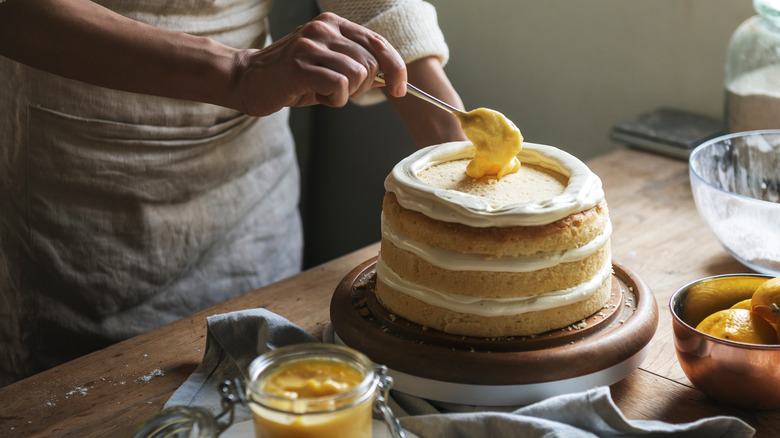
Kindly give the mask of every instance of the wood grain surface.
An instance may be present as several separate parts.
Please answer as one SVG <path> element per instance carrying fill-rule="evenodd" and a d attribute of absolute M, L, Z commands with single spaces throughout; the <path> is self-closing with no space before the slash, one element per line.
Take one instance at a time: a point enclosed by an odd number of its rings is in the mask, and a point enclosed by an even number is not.
<path fill-rule="evenodd" d="M 377 254 L 379 244 L 374 244 L 310 270 L 158 329 L 114 345 L 0 389 L 0 436 L 16 437 L 41 436 L 107 437 L 124 436 L 135 423 L 159 410 L 175 390 L 196 368 L 204 353 L 207 316 L 242 309 L 262 307 L 285 317 L 320 338 L 329 321 L 329 305 L 333 292 L 344 276 L 357 266 Z M 750 271 L 737 262 L 722 249 L 698 215 L 691 194 L 686 163 L 630 149 L 621 149 L 587 162 L 590 167 L 603 181 L 614 229 L 612 240 L 613 258 L 643 279 L 654 293 L 659 312 L 658 328 L 651 342 L 651 353 L 639 369 L 611 388 L 615 402 L 628 419 L 652 419 L 678 423 L 719 415 L 733 415 L 741 418 L 756 428 L 758 437 L 780 436 L 780 411 L 748 411 L 717 404 L 692 387 L 679 366 L 674 351 L 668 301 L 673 291 L 689 282 L 705 276 Z"/>

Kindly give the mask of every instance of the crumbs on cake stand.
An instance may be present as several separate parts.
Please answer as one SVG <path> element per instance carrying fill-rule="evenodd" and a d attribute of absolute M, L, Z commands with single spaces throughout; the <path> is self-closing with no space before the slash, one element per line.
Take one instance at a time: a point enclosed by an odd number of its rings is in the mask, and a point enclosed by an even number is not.
<path fill-rule="evenodd" d="M 515 337 L 513 336 L 504 336 L 500 337 L 491 337 L 483 338 L 487 341 L 499 342 L 502 341 L 511 341 L 515 339 Z M 531 335 L 533 336 L 521 337 L 520 340 L 524 339 L 528 337 L 535 337 L 535 335 Z M 466 340 L 465 336 L 461 339 Z"/>
<path fill-rule="evenodd" d="M 568 326 L 561 329 L 561 331 L 568 331 L 579 330 L 583 329 L 587 327 L 587 323 L 586 319 L 582 319 L 582 320 L 576 323 L 574 323 Z"/>
<path fill-rule="evenodd" d="M 365 288 L 370 282 L 374 275 L 373 272 L 368 272 L 370 273 L 365 273 L 358 278 L 353 282 L 353 287 L 356 288 Z"/>
<path fill-rule="evenodd" d="M 369 309 L 368 310 L 367 300 L 366 298 L 362 298 L 358 301 L 357 305 L 358 309 L 358 314 L 362 317 L 367 318 L 371 316 L 371 313 Z"/>

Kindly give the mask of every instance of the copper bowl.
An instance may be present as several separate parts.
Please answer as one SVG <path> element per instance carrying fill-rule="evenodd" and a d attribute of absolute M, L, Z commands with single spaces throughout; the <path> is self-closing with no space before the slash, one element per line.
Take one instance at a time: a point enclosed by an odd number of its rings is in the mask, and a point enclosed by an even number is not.
<path fill-rule="evenodd" d="M 732 274 L 701 279 L 684 286 L 673 294 L 669 303 L 672 319 L 675 347 L 679 362 L 684 372 L 693 385 L 713 400 L 736 407 L 759 410 L 780 408 L 780 345 L 760 345 L 735 342 L 717 338 L 698 331 L 683 320 L 682 316 L 687 294 L 691 287 L 697 284 L 714 278 L 746 275 L 758 277 L 772 277 L 760 274 Z"/>

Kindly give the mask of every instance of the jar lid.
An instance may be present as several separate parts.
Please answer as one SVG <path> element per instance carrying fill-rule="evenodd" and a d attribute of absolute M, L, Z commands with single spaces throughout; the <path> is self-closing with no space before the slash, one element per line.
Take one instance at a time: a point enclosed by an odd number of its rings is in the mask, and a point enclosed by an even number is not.
<path fill-rule="evenodd" d="M 762 16 L 771 20 L 775 22 L 780 21 L 780 1 L 776 0 L 754 0 L 753 2 L 755 10 Z"/>

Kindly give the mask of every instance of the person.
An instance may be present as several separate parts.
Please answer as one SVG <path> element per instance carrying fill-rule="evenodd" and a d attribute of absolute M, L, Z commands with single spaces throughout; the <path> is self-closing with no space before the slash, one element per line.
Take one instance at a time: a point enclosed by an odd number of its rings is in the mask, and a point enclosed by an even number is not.
<path fill-rule="evenodd" d="M 387 96 L 417 146 L 464 138 L 456 120 L 445 112 L 417 99 L 402 99 L 407 79 L 461 108 L 462 104 L 443 70 L 448 54 L 433 6 L 420 0 L 319 1 L 323 13 L 272 43 L 267 23 L 271 0 L 170 0 L 162 2 L 130 2 L 118 0 L 0 0 L 0 140 L 0 385 L 5 384 L 169 322 L 296 273 L 301 267 L 301 226 L 297 208 L 299 185 L 294 146 L 287 122 L 289 108 L 319 104 L 340 108 L 351 99 L 368 104 Z M 376 88 L 373 79 L 381 71 L 387 87 Z"/>

